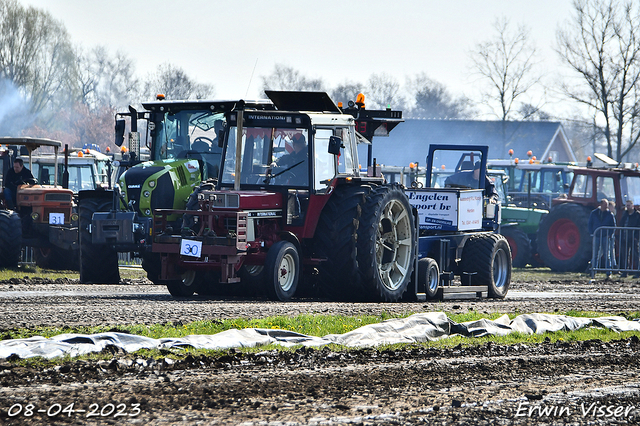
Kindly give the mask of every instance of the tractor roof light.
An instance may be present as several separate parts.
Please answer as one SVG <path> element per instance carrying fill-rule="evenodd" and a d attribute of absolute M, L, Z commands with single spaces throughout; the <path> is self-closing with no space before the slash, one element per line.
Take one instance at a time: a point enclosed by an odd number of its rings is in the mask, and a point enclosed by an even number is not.
<path fill-rule="evenodd" d="M 85 154 L 81 151 L 78 151 L 77 156 L 79 157 L 83 157 L 84 155 Z"/>
<path fill-rule="evenodd" d="M 356 105 L 357 105 L 361 108 L 365 108 L 365 97 L 363 93 L 359 93 L 356 98 Z"/>
<path fill-rule="evenodd" d="M 514 160 L 515 164 L 517 165 L 519 162 L 519 158 L 516 157 Z"/>
<path fill-rule="evenodd" d="M 163 100 L 165 100 L 166 97 L 165 94 L 156 94 L 156 99 L 160 101 Z"/>
<path fill-rule="evenodd" d="M 514 152 L 513 148 L 512 150 L 511 148 L 508 152 L 510 157 L 513 156 Z"/>
<path fill-rule="evenodd" d="M 534 154 L 532 152 L 530 149 L 527 153 L 527 156 L 530 157 Z"/>

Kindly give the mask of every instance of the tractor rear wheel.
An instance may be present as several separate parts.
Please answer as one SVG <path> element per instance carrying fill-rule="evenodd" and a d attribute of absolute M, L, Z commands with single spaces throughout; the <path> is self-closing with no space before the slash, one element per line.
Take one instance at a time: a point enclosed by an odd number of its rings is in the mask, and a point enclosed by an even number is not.
<path fill-rule="evenodd" d="M 463 285 L 484 285 L 488 286 L 488 296 L 494 298 L 504 298 L 508 291 L 510 283 L 512 268 L 510 248 L 506 240 L 502 235 L 496 234 L 478 234 L 470 237 L 463 248 L 461 263 L 462 271 L 468 274 L 461 274 L 461 281 Z"/>
<path fill-rule="evenodd" d="M 513 267 L 522 268 L 531 262 L 531 245 L 528 236 L 520 229 L 516 226 L 506 226 L 501 228 L 501 233 L 506 239 L 511 249 L 512 263 Z"/>
<path fill-rule="evenodd" d="M 540 223 L 537 235 L 537 246 L 540 257 L 546 266 L 550 267 L 553 271 L 564 272 L 570 271 L 575 272 L 581 272 L 585 270 L 591 258 L 592 239 L 589 234 L 588 225 L 589 214 L 587 209 L 580 205 L 569 203 L 565 203 L 553 207 Z"/>
<path fill-rule="evenodd" d="M 268 251 L 265 264 L 265 282 L 268 297 L 272 300 L 281 301 L 287 301 L 291 299 L 295 293 L 301 274 L 301 266 L 298 251 L 294 245 L 287 241 L 277 241 Z"/>
<path fill-rule="evenodd" d="M 393 302 L 400 300 L 410 281 L 413 270 L 416 245 L 416 233 L 412 208 L 406 195 L 398 185 L 375 186 L 367 197 L 362 210 L 362 217 L 358 228 L 357 257 L 360 276 L 360 287 L 363 295 L 371 295 L 374 301 Z"/>
<path fill-rule="evenodd" d="M 81 199 L 78 206 L 79 217 L 80 272 L 80 283 L 108 284 L 117 284 L 120 280 L 118 265 L 118 254 L 114 249 L 106 245 L 92 243 L 92 236 L 89 230 L 94 212 L 102 212 L 111 210 L 112 203 L 111 199 L 93 198 Z"/>
<path fill-rule="evenodd" d="M 16 212 L 9 210 L 0 210 L 0 268 L 12 268 L 17 267 L 20 259 L 22 240 L 22 228 L 20 216 Z"/>
<path fill-rule="evenodd" d="M 410 281 L 413 270 L 416 242 L 416 235 L 411 207 L 405 194 L 398 185 L 363 185 L 338 188 L 323 209 L 316 231 L 316 248 L 319 255 L 327 259 L 318 266 L 321 289 L 334 299 L 383 301 L 392 302 L 400 300 Z"/>

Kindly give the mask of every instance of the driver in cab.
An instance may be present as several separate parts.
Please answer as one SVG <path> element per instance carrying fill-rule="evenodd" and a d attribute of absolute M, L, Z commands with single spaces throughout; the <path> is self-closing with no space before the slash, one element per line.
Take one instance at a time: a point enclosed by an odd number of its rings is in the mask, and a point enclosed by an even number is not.
<path fill-rule="evenodd" d="M 464 187 L 472 189 L 476 189 L 480 188 L 479 182 L 480 176 L 481 162 L 477 161 L 474 165 L 473 171 L 462 171 L 448 177 L 445 181 L 445 187 Z M 485 174 L 484 190 L 486 198 L 487 197 L 493 202 L 498 202 L 499 197 L 494 184 Z"/>
<path fill-rule="evenodd" d="M 15 158 L 13 162 L 13 168 L 8 169 L 4 177 L 4 195 L 6 204 L 8 209 L 15 209 L 16 203 L 18 186 L 27 183 L 35 183 L 35 180 L 30 170 L 24 166 L 24 162 L 22 158 Z"/>
<path fill-rule="evenodd" d="M 270 165 L 272 167 L 274 176 L 281 174 L 290 173 L 296 177 L 295 182 L 297 184 L 306 184 L 308 172 L 306 161 L 307 162 L 308 153 L 305 136 L 301 133 L 295 133 L 292 138 L 292 151 L 282 156 Z"/>

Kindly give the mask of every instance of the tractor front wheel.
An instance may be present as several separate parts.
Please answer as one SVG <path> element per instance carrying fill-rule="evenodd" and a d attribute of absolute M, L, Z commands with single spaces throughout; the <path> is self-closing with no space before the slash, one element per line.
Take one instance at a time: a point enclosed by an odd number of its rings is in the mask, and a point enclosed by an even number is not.
<path fill-rule="evenodd" d="M 265 282 L 267 293 L 270 299 L 278 301 L 287 301 L 291 299 L 295 293 L 301 273 L 301 268 L 299 256 L 297 249 L 292 243 L 285 241 L 278 241 L 268 250 L 265 267 Z"/>
<path fill-rule="evenodd" d="M 111 199 L 93 198 L 81 199 L 78 206 L 79 217 L 80 272 L 80 283 L 108 284 L 117 284 L 120 280 L 118 265 L 118 254 L 114 249 L 106 245 L 98 244 L 93 244 L 90 228 L 94 212 L 100 212 L 109 211 L 112 205 Z"/>
<path fill-rule="evenodd" d="M 199 290 L 200 281 L 199 276 L 196 271 L 192 270 L 188 270 L 182 274 L 181 279 L 175 280 L 171 280 L 166 283 L 167 288 L 170 294 L 174 297 L 178 298 L 185 297 L 189 297 Z"/>

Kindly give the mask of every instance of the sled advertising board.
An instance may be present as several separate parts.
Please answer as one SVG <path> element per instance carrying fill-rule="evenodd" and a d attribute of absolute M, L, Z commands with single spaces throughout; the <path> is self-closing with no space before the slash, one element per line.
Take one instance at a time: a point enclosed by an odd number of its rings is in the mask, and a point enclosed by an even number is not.
<path fill-rule="evenodd" d="M 405 191 L 412 206 L 418 210 L 420 229 L 452 231 L 480 230 L 482 226 L 483 208 L 483 195 L 482 190 L 438 189 L 427 188 L 423 189 L 409 189 Z"/>

